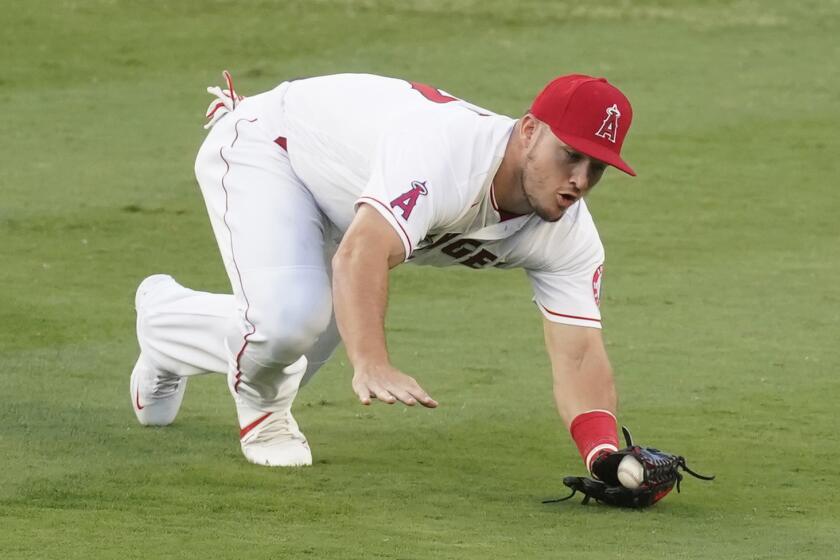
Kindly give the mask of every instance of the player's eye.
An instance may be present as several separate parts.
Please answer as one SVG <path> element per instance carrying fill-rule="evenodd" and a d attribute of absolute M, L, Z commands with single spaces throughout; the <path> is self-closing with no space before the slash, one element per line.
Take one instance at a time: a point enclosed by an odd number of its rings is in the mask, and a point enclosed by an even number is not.
<path fill-rule="evenodd" d="M 568 159 L 573 162 L 577 162 L 581 160 L 583 155 L 579 153 L 571 150 L 567 149 L 564 148 L 564 152 L 565 152 Z"/>
<path fill-rule="evenodd" d="M 589 171 L 589 183 L 590 189 L 594 187 L 600 180 L 602 176 L 605 171 L 606 166 L 603 164 L 591 164 Z"/>

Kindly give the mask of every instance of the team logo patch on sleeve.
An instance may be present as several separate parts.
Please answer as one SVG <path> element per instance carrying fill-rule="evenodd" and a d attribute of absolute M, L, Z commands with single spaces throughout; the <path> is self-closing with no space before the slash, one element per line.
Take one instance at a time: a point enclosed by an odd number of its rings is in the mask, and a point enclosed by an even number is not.
<path fill-rule="evenodd" d="M 401 194 L 390 202 L 391 208 L 400 208 L 402 212 L 402 218 L 407 221 L 417 203 L 419 197 L 428 193 L 426 186 L 426 181 L 421 182 L 416 180 L 411 182 L 411 189 Z"/>
<path fill-rule="evenodd" d="M 601 295 L 601 288 L 603 273 L 603 265 L 601 265 L 595 270 L 592 281 L 593 295 L 597 306 L 600 307 Z"/>
<path fill-rule="evenodd" d="M 595 134 L 596 136 L 610 140 L 614 144 L 617 138 L 619 125 L 618 121 L 621 114 L 616 104 L 614 104 L 606 109 L 606 115 L 599 129 Z"/>

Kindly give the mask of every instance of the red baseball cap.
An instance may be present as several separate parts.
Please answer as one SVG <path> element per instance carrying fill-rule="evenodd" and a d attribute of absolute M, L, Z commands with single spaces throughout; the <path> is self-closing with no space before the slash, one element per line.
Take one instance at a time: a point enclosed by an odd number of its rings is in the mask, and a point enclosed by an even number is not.
<path fill-rule="evenodd" d="M 623 93 L 604 79 L 578 74 L 555 77 L 536 97 L 530 110 L 531 115 L 550 126 L 553 132 L 561 141 L 582 153 L 613 166 L 634 177 L 636 172 L 620 158 L 620 150 L 632 120 L 632 109 L 629 101 Z"/>

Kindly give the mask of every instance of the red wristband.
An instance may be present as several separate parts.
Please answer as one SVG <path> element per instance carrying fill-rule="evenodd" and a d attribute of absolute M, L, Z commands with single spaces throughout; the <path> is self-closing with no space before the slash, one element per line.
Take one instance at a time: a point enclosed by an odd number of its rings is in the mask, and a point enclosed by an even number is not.
<path fill-rule="evenodd" d="M 601 451 L 618 451 L 618 439 L 615 416 L 611 412 L 604 410 L 593 410 L 578 415 L 572 421 L 569 429 L 572 438 L 575 442 L 588 470 L 591 472 L 591 463 Z"/>

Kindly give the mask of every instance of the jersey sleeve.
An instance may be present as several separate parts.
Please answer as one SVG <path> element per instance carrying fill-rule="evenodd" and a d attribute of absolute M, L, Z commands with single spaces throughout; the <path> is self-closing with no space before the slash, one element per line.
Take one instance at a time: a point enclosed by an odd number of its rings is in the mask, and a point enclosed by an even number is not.
<path fill-rule="evenodd" d="M 546 319 L 553 322 L 601 329 L 600 299 L 604 265 L 604 249 L 590 216 L 587 211 L 578 221 L 563 241 L 564 250 L 562 255 L 538 268 L 525 269 L 533 287 L 534 301 Z"/>
<path fill-rule="evenodd" d="M 467 203 L 466 181 L 459 171 L 464 161 L 459 159 L 458 144 L 443 131 L 444 127 L 415 119 L 399 119 L 381 139 L 374 160 L 369 181 L 355 203 L 356 210 L 362 204 L 367 204 L 379 212 L 395 230 L 404 244 L 406 260 L 430 230 L 450 223 L 462 213 Z"/>

